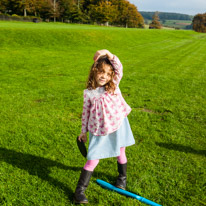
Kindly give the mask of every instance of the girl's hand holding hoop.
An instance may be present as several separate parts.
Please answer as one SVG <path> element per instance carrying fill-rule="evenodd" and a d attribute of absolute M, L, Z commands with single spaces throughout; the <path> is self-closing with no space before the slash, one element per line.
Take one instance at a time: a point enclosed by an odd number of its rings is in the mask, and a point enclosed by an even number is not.
<path fill-rule="evenodd" d="M 87 133 L 81 133 L 79 136 L 78 140 L 81 142 L 81 139 L 84 143 L 87 142 Z"/>

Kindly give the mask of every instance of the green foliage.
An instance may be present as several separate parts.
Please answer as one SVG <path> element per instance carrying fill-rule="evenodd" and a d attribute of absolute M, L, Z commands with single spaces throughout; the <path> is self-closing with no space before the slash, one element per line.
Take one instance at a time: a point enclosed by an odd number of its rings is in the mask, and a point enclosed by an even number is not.
<path fill-rule="evenodd" d="M 25 17 L 19 16 L 15 14 L 14 14 L 11 16 L 7 14 L 0 14 L 0 20 L 5 20 L 9 21 L 7 20 L 13 21 L 11 20 L 16 21 L 24 21 L 33 22 L 35 18 L 38 22 L 40 22 L 43 20 L 41 18 L 34 16 L 27 16 Z"/>
<path fill-rule="evenodd" d="M 123 24 L 127 26 L 125 27 L 134 27 L 143 28 L 144 26 L 144 22 L 143 18 L 139 12 L 137 12 L 137 8 L 133 5 L 126 1 L 119 1 L 118 3 L 119 13 L 118 15 L 120 20 L 117 21 Z"/>
<path fill-rule="evenodd" d="M 13 14 L 12 17 L 20 17 L 16 14 Z"/>
<path fill-rule="evenodd" d="M 0 205 L 24 205 L 53 205 L 57 206 L 72 205 L 73 195 L 80 173 L 85 161 L 81 156 L 76 145 L 76 137 L 81 129 L 81 116 L 83 100 L 83 92 L 90 67 L 93 62 L 92 58 L 96 50 L 106 48 L 118 56 L 123 63 L 124 75 L 120 84 L 120 88 L 125 99 L 132 108 L 132 112 L 128 116 L 136 142 L 134 146 L 128 147 L 126 151 L 128 160 L 128 190 L 161 204 L 171 206 L 197 206 L 205 204 L 205 147 L 206 87 L 205 83 L 206 35 L 188 31 L 162 30 L 144 30 L 55 23 L 42 23 L 38 24 L 0 21 L 0 48 L 1 90 L 0 119 L 1 123 L 0 154 Z M 110 158 L 101 161 L 96 169 L 86 192 L 90 205 L 146 205 L 135 200 L 101 188 L 95 182 L 97 178 L 114 183 L 117 175 L 116 158 Z"/>
<path fill-rule="evenodd" d="M 5 13 L 14 14 L 12 13 L 23 15 L 24 10 L 24 16 L 31 15 L 37 16 L 41 17 L 44 21 L 56 20 L 64 22 L 81 23 L 90 23 L 107 24 L 123 26 L 135 28 L 144 28 L 144 21 L 142 16 L 137 10 L 136 6 L 130 3 L 126 0 L 100 0 L 96 1 L 92 0 L 84 0 L 80 1 L 68 0 L 41 0 L 13 1 L 4 0 L 0 5 L 1 6 L 0 12 Z"/>

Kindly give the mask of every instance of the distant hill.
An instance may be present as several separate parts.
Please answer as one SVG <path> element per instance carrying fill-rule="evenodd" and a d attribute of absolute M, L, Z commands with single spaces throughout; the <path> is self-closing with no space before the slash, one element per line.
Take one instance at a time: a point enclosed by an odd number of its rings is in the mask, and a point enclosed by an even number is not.
<path fill-rule="evenodd" d="M 193 18 L 193 16 L 191 15 L 176 13 L 163 12 L 159 12 L 159 16 L 160 20 L 190 20 L 190 22 Z M 152 20 L 152 16 L 153 16 L 155 12 L 151 12 L 139 11 L 145 20 Z"/>

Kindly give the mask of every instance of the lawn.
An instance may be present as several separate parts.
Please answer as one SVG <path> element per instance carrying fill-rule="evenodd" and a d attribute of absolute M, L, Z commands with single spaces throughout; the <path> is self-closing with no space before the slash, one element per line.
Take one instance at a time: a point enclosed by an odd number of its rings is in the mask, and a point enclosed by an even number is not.
<path fill-rule="evenodd" d="M 106 48 L 119 57 L 124 67 L 124 75 L 119 87 L 127 103 L 131 106 L 132 110 L 128 117 L 136 142 L 134 146 L 128 147 L 126 151 L 128 160 L 128 182 L 127 189 L 142 196 L 165 206 L 197 206 L 206 205 L 205 191 L 206 161 L 206 74 L 206 34 L 195 33 L 194 31 L 132 29 L 56 23 L 28 23 L 0 21 L 0 36 L 1 102 L 0 107 L 1 111 L 0 164 L 0 205 L 9 206 L 35 205 L 42 206 L 56 206 L 73 205 L 73 194 L 82 168 L 86 161 L 80 154 L 76 145 L 76 137 L 81 131 L 81 116 L 83 100 L 83 92 L 90 68 L 92 64 L 92 58 L 96 50 Z M 86 193 L 91 205 L 146 205 L 135 200 L 101 188 L 96 183 L 96 179 L 101 179 L 114 184 L 117 174 L 116 158 L 101 160 L 95 171 Z"/>

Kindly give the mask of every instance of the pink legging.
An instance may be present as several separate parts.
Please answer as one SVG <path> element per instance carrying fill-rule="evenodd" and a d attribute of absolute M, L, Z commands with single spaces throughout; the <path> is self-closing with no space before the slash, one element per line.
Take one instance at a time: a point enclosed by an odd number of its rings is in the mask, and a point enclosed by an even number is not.
<path fill-rule="evenodd" d="M 85 165 L 84 168 L 86 170 L 90 171 L 94 171 L 95 167 L 98 165 L 99 161 L 99 159 L 95 159 L 97 160 L 88 160 Z M 117 157 L 117 159 L 118 163 L 123 164 L 127 163 L 127 160 L 125 152 L 125 147 L 121 147 L 120 150 L 120 156 Z"/>

